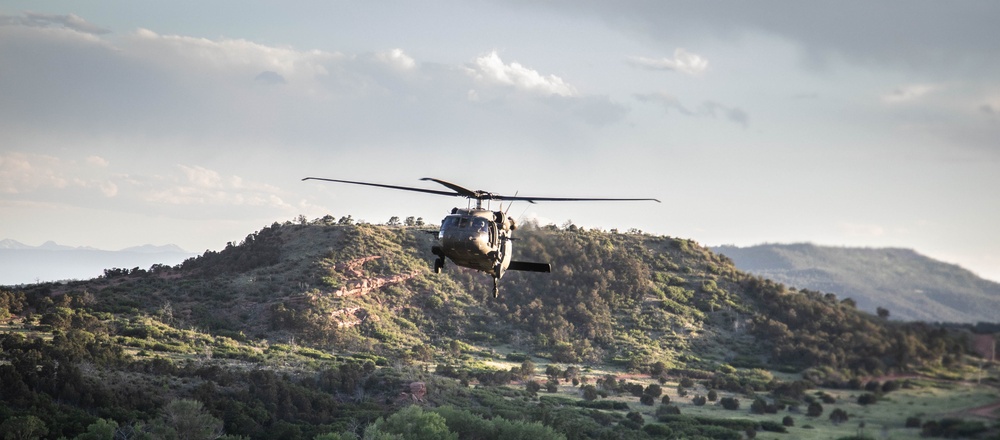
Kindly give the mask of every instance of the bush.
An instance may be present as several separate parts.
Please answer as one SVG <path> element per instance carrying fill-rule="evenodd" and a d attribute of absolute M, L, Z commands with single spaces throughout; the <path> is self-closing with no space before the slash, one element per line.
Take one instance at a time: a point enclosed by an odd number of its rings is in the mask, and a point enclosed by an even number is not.
<path fill-rule="evenodd" d="M 733 397 L 725 397 L 720 400 L 720 403 L 724 409 L 731 410 L 738 410 L 740 406 L 740 403 L 738 399 Z"/>
<path fill-rule="evenodd" d="M 786 425 L 780 424 L 776 422 L 770 421 L 761 421 L 760 424 L 762 430 L 772 432 L 785 433 L 787 432 Z"/>
<path fill-rule="evenodd" d="M 707 402 L 707 400 L 705 396 L 697 395 L 692 399 L 692 403 L 696 406 L 704 406 Z"/>
<path fill-rule="evenodd" d="M 815 402 L 810 403 L 807 409 L 806 415 L 810 417 L 819 417 L 823 412 L 823 406 L 819 402 Z"/>
<path fill-rule="evenodd" d="M 654 405 L 655 401 L 655 398 L 651 395 L 647 394 L 643 394 L 640 398 L 640 403 L 643 405 L 650 406 Z"/>
<path fill-rule="evenodd" d="M 877 403 L 878 399 L 876 395 L 869 393 L 865 393 L 858 397 L 858 403 L 861 405 L 868 405 L 872 404 Z"/>
<path fill-rule="evenodd" d="M 794 426 L 794 419 L 790 416 L 785 416 L 782 420 L 782 424 L 787 427 L 791 427 Z"/>

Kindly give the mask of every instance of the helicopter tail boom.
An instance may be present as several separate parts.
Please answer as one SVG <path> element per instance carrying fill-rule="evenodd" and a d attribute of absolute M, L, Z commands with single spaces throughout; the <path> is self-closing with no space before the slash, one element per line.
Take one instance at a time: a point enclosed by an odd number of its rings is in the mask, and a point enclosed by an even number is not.
<path fill-rule="evenodd" d="M 551 272 L 551 268 L 550 264 L 546 263 L 523 262 L 521 261 L 511 261 L 507 269 L 508 270 L 512 270 L 534 272 L 540 272 L 547 273 Z"/>

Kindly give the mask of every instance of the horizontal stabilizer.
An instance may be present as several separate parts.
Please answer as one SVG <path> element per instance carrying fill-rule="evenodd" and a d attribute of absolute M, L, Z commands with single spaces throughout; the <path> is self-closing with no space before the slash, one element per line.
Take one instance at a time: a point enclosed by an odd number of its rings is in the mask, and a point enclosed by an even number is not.
<path fill-rule="evenodd" d="M 551 272 L 551 268 L 550 264 L 546 263 L 523 262 L 519 261 L 511 261 L 507 269 L 508 270 L 526 271 L 533 272 L 544 272 L 546 273 Z"/>

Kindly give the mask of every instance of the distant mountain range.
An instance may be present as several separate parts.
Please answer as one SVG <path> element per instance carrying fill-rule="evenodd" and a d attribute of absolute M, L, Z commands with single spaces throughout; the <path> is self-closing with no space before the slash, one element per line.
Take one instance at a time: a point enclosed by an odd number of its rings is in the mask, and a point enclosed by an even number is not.
<path fill-rule="evenodd" d="M 722 246 L 711 248 L 713 252 L 730 257 L 738 269 L 794 287 L 836 294 L 840 298 L 850 298 L 856 301 L 858 308 L 875 313 L 878 306 L 889 310 L 891 319 L 937 322 L 997 322 L 1000 318 L 1000 283 L 985 280 L 958 266 L 929 258 L 909 249 L 889 248 L 856 248 L 819 246 L 811 244 L 767 244 L 749 247 Z"/>
<path fill-rule="evenodd" d="M 91 247 L 77 247 L 61 245 L 52 241 L 46 242 L 39 246 L 30 246 L 11 239 L 2 239 L 0 243 L 0 285 L 28 284 L 37 282 L 81 279 L 90 279 L 102 275 L 105 269 L 138 267 L 146 270 L 154 264 L 175 265 L 197 255 L 172 244 L 159 246 L 147 244 L 114 251 L 101 250 Z"/>

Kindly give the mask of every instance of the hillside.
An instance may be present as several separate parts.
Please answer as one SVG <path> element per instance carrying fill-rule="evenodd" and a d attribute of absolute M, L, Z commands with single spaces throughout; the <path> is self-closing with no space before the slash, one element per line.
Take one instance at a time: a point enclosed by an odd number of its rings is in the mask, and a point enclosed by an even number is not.
<path fill-rule="evenodd" d="M 775 420 L 757 417 L 732 423 L 729 416 L 707 415 L 706 396 L 761 398 L 795 418 L 815 398 L 804 391 L 820 386 L 855 389 L 872 376 L 918 372 L 953 377 L 967 373 L 969 331 L 887 321 L 857 310 L 852 301 L 813 291 L 798 291 L 736 270 L 730 261 L 687 239 L 528 225 L 519 228 L 515 254 L 520 260 L 552 262 L 552 274 L 510 273 L 502 280 L 500 300 L 494 300 L 488 276 L 450 265 L 443 274 L 433 274 L 427 257 L 433 235 L 417 228 L 339 224 L 327 218 L 301 224 L 275 223 L 218 252 L 211 251 L 176 266 L 155 265 L 149 269 L 110 269 L 94 280 L 0 288 L 0 381 L 0 419 L 17 420 L 17 428 L 44 426 L 47 438 L 70 437 L 111 426 L 156 436 L 183 428 L 175 423 L 184 413 L 236 438 L 353 438 L 369 429 L 388 433 L 417 419 L 469 438 L 636 438 L 688 437 L 741 438 L 744 431 L 781 428 Z M 701 416 L 676 419 L 678 407 Z M 989 394 L 976 393 L 970 403 L 989 402 Z M 844 431 L 833 425 L 819 436 Z M 1 435 L 16 427 L 0 425 Z"/>
<path fill-rule="evenodd" d="M 880 307 L 889 311 L 892 319 L 932 322 L 957 322 L 962 323 L 997 322 L 1000 309 L 1000 284 L 983 279 L 958 266 L 934 260 L 910 250 L 890 248 L 882 249 L 817 246 L 810 244 L 768 244 L 741 248 L 732 246 L 713 247 L 713 251 L 727 256 L 742 270 L 791 286 L 832 293 L 855 300 L 860 309 L 873 313 Z"/>

